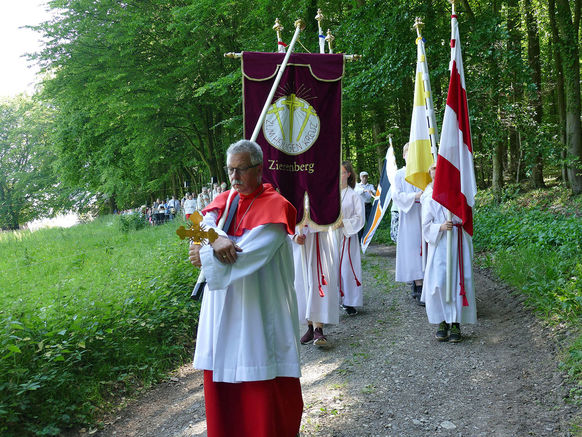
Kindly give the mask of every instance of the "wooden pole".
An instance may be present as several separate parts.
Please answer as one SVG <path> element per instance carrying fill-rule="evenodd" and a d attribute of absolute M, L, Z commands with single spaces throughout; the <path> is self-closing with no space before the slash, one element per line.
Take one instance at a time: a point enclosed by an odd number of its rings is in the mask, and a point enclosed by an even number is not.
<path fill-rule="evenodd" d="M 453 235 L 453 229 L 447 231 L 447 252 L 446 275 L 446 295 L 445 299 L 447 303 L 452 303 L 453 276 L 452 243 Z M 455 15 L 455 6 L 456 0 L 449 0 L 452 6 L 452 15 Z M 452 215 L 451 211 L 447 210 L 447 220 L 452 221 Z M 451 37 L 453 37 L 453 30 L 452 18 L 451 21 Z"/>
<path fill-rule="evenodd" d="M 302 20 L 296 20 L 295 25 L 296 28 L 295 32 L 279 70 L 269 94 L 266 100 L 263 108 L 252 135 L 249 141 L 256 141 L 257 138 L 271 103 L 271 101 L 276 91 L 281 79 L 300 32 L 305 26 Z"/>

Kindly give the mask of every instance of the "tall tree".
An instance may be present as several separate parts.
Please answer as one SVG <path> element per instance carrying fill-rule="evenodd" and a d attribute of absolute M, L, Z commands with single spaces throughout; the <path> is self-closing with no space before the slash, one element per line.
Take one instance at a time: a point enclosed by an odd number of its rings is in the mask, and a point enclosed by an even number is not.
<path fill-rule="evenodd" d="M 561 159 L 565 160 L 567 151 L 566 146 L 566 110 L 564 86 L 564 80 L 562 64 L 562 59 L 559 46 L 559 34 L 555 14 L 555 0 L 549 0 L 548 5 L 549 24 L 552 38 L 554 42 L 551 46 L 551 53 L 553 64 L 553 75 L 555 78 L 555 92 L 556 100 L 555 105 L 558 118 L 558 127 L 559 131 L 558 136 L 559 142 L 564 146 L 560 152 Z M 567 167 L 564 161 L 562 165 L 562 178 L 564 183 L 568 183 Z"/>
<path fill-rule="evenodd" d="M 506 9 L 507 15 L 508 46 L 507 54 L 509 58 L 508 63 L 512 92 L 510 105 L 513 116 L 509 115 L 509 172 L 513 181 L 519 181 L 520 177 L 519 173 L 521 166 L 520 140 L 517 117 L 515 116 L 515 112 L 521 103 L 523 98 L 522 73 L 524 67 L 521 61 L 521 46 L 522 36 L 519 25 L 520 21 L 519 7 L 518 0 L 508 0 Z"/>
<path fill-rule="evenodd" d="M 48 138 L 52 125 L 52 110 L 48 107 L 23 96 L 13 99 L 0 102 L 0 229 L 18 229 L 20 225 L 36 218 L 51 214 L 59 209 L 59 205 L 67 206 L 55 200 L 60 190 L 51 164 L 55 157 Z"/>
<path fill-rule="evenodd" d="M 580 119 L 581 114 L 579 40 L 580 12 L 580 0 L 573 0 L 573 11 L 568 0 L 556 0 L 556 20 L 559 30 L 559 44 L 563 63 L 564 83 L 566 103 L 566 142 L 569 154 L 568 174 L 573 194 L 582 194 L 582 127 Z"/>
<path fill-rule="evenodd" d="M 543 113 L 543 109 L 541 91 L 541 82 L 542 78 L 540 54 L 540 46 L 537 22 L 532 5 L 531 0 L 524 0 L 524 5 L 525 19 L 527 31 L 528 52 L 528 62 L 532 77 L 531 82 L 536 88 L 532 91 L 533 117 L 536 131 L 540 129 L 542 123 Z M 532 169 L 532 180 L 534 187 L 539 188 L 544 187 L 543 172 L 543 155 L 539 148 L 534 145 L 536 149 L 532 152 L 534 161 Z"/>

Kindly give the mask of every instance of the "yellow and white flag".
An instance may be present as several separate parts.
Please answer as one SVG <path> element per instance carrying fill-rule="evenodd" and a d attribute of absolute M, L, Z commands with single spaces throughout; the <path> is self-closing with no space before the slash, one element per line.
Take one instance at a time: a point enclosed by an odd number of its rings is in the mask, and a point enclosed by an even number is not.
<path fill-rule="evenodd" d="M 433 106 L 423 38 L 419 37 L 417 41 L 417 62 L 415 82 L 414 103 L 411 123 L 405 180 L 423 191 L 431 181 L 428 171 L 429 167 L 435 162 L 433 157 L 436 151 L 436 144 L 438 140 Z"/>

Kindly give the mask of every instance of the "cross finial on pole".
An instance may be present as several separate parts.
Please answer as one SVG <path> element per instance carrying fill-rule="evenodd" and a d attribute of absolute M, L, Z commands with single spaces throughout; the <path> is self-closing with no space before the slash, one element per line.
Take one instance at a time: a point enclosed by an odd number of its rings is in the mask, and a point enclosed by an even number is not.
<path fill-rule="evenodd" d="M 285 28 L 280 24 L 280 22 L 278 18 L 276 18 L 275 23 L 273 26 L 273 31 L 274 29 L 277 33 L 278 38 L 280 36 L 280 32 Z"/>
<path fill-rule="evenodd" d="M 420 17 L 416 17 L 415 22 L 413 26 L 413 28 L 415 28 L 417 32 L 417 35 L 419 38 L 422 37 L 422 28 L 424 27 L 424 23 L 423 23 L 421 18 Z"/>
<path fill-rule="evenodd" d="M 275 30 L 277 35 L 278 47 L 278 52 L 283 53 L 285 53 L 285 50 L 286 44 L 282 41 L 281 36 L 281 32 L 284 28 L 281 24 L 278 18 L 276 18 L 275 23 L 273 26 L 273 30 Z"/>
<path fill-rule="evenodd" d="M 332 43 L 335 38 L 331 33 L 331 30 L 329 29 L 327 30 L 327 34 L 324 40 L 328 42 L 328 45 L 329 53 L 333 53 L 332 47 Z"/>
<path fill-rule="evenodd" d="M 301 19 L 297 19 L 294 24 L 295 28 L 300 28 L 301 32 L 302 31 L 304 30 L 306 26 L 304 21 Z"/>
<path fill-rule="evenodd" d="M 320 24 L 324 17 L 321 9 L 318 9 L 317 12 L 317 16 L 316 14 L 315 18 L 318 22 Z"/>

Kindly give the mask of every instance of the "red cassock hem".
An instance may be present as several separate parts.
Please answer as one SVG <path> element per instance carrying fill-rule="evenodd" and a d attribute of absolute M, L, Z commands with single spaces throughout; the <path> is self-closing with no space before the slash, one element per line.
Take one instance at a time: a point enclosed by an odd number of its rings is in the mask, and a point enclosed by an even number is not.
<path fill-rule="evenodd" d="M 212 371 L 204 370 L 204 388 L 207 428 L 207 437 L 296 437 L 299 433 L 303 404 L 299 378 L 279 377 L 270 380 L 236 383 L 212 382 Z"/>

